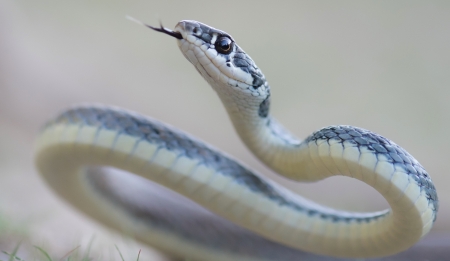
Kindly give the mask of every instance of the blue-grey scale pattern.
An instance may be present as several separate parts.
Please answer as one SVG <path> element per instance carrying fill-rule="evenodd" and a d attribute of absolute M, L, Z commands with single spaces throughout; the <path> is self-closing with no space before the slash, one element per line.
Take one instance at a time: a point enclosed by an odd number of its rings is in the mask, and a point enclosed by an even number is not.
<path fill-rule="evenodd" d="M 265 77 L 261 71 L 256 65 L 254 61 L 236 44 L 235 45 L 235 49 L 231 56 L 232 60 L 234 66 L 251 75 L 253 79 L 252 85 L 254 89 L 257 89 L 266 83 L 266 81 Z"/>
<path fill-rule="evenodd" d="M 270 100 L 271 102 L 270 95 L 270 89 L 268 89 L 268 94 L 266 98 L 260 103 L 258 111 L 258 115 L 262 118 L 266 118 L 269 114 L 270 108 Z"/>
<path fill-rule="evenodd" d="M 92 107 L 82 107 L 70 109 L 58 116 L 55 120 L 48 123 L 47 126 L 60 123 L 84 124 L 102 129 L 114 130 L 120 134 L 125 134 L 133 136 L 157 145 L 161 148 L 165 148 L 172 151 L 175 151 L 179 154 L 199 161 L 206 166 L 210 166 L 223 175 L 230 176 L 238 183 L 244 184 L 254 192 L 271 199 L 282 206 L 286 206 L 305 213 L 311 216 L 319 216 L 325 219 L 329 219 L 335 222 L 348 222 L 352 221 L 361 222 L 369 222 L 385 215 L 385 214 L 369 217 L 343 217 L 332 214 L 320 212 L 314 209 L 308 209 L 292 201 L 287 199 L 274 187 L 269 183 L 235 161 L 227 157 L 220 152 L 200 142 L 191 139 L 185 134 L 178 130 L 171 129 L 162 123 L 148 118 L 138 114 L 119 109 L 105 107 L 96 106 Z"/>
<path fill-rule="evenodd" d="M 382 156 L 386 158 L 386 160 L 394 165 L 395 169 L 401 169 L 417 182 L 420 187 L 421 191 L 424 191 L 426 195 L 431 208 L 434 212 L 434 221 L 436 220 L 439 203 L 435 187 L 429 175 L 418 161 L 403 148 L 386 138 L 370 131 L 357 127 L 342 125 L 340 126 L 330 126 L 315 132 L 305 140 L 306 143 L 313 142 L 317 145 L 319 141 L 324 140 L 328 142 L 332 140 L 338 141 L 342 144 L 346 142 L 350 143 L 360 150 L 363 148 L 373 152 L 377 156 L 377 160 Z"/>
<path fill-rule="evenodd" d="M 185 23 L 186 29 L 185 27 L 186 31 L 193 31 L 193 35 L 198 38 L 204 41 L 205 43 L 214 44 L 212 41 L 213 37 L 213 33 L 222 36 L 226 36 L 233 40 L 231 36 L 225 32 L 208 26 L 202 23 L 194 21 L 189 21 L 192 23 L 186 24 Z M 193 28 L 190 27 L 192 26 Z"/>

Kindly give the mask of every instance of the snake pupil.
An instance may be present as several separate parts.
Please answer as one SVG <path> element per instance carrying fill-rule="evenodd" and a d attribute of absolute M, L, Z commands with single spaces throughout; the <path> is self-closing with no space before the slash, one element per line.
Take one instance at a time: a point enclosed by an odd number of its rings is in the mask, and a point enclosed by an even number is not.
<path fill-rule="evenodd" d="M 218 52 L 222 54 L 228 54 L 231 52 L 232 48 L 232 41 L 230 38 L 221 36 L 216 42 L 215 45 L 217 52 Z"/>

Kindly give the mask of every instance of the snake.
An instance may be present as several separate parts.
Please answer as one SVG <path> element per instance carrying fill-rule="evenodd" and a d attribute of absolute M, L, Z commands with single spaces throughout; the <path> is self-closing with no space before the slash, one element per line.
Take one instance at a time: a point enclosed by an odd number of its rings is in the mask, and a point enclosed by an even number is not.
<path fill-rule="evenodd" d="M 389 139 L 365 129 L 346 125 L 334 125 L 317 130 L 303 140 L 298 139 L 273 118 L 269 113 L 271 93 L 269 84 L 261 70 L 229 33 L 190 19 L 180 21 L 173 30 L 136 22 L 175 38 L 181 52 L 218 95 L 239 137 L 252 153 L 270 169 L 291 180 L 299 182 L 313 182 L 339 175 L 359 180 L 371 186 L 383 196 L 389 205 L 389 209 L 367 213 L 345 211 L 318 204 L 297 194 L 256 172 L 238 160 L 184 132 L 157 120 L 117 107 L 95 104 L 82 104 L 66 109 L 45 124 L 39 133 L 35 148 L 35 164 L 41 176 L 54 192 L 73 206 L 106 226 L 121 232 L 174 257 L 194 260 L 241 261 L 297 260 L 306 254 L 346 258 L 371 258 L 388 256 L 407 250 L 428 233 L 436 220 L 439 202 L 434 184 L 422 165 L 404 149 Z"/>

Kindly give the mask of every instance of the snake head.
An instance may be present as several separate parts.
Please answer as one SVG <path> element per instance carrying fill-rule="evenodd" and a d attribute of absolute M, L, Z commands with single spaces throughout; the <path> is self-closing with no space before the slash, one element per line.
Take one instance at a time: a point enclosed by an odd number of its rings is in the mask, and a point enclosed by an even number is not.
<path fill-rule="evenodd" d="M 264 75 L 254 62 L 235 41 L 232 36 L 225 32 L 199 22 L 191 20 L 182 20 L 176 26 L 174 31 L 180 33 L 182 37 L 177 43 L 181 51 L 188 60 L 194 65 L 197 70 L 216 91 L 224 103 L 226 107 L 231 106 L 233 110 L 245 111 L 247 112 L 252 111 L 262 115 L 267 116 L 270 93 L 270 89 Z M 265 113 L 260 113 L 261 109 Z"/>
<path fill-rule="evenodd" d="M 159 28 L 148 25 L 130 17 L 126 17 L 129 19 L 154 30 L 176 38 L 179 47 L 182 53 L 210 85 L 216 91 L 226 107 L 232 111 L 244 112 L 247 114 L 256 114 L 263 118 L 267 117 L 269 112 L 270 96 L 270 88 L 265 77 L 250 56 L 245 53 L 243 49 L 238 46 L 231 35 L 223 31 L 199 22 L 191 20 L 183 20 L 178 23 L 173 31 L 162 26 L 162 23 Z"/>

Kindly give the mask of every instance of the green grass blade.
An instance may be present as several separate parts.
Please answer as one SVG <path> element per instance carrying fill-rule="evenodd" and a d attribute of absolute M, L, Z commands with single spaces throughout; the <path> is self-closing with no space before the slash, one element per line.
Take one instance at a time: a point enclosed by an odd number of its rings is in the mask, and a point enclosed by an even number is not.
<path fill-rule="evenodd" d="M 15 247 L 12 253 L 8 255 L 10 256 L 9 257 L 8 261 L 14 261 L 15 258 L 19 248 L 21 244 L 21 242 L 19 242 Z"/>
<path fill-rule="evenodd" d="M 139 261 L 140 256 L 141 252 L 141 248 L 138 253 L 137 260 L 138 261 Z"/>
<path fill-rule="evenodd" d="M 94 238 L 95 240 L 95 236 L 96 235 L 92 236 L 89 242 L 87 251 L 86 252 L 82 259 L 82 261 L 90 261 L 89 256 L 91 249 L 91 248 L 93 244 Z"/>
<path fill-rule="evenodd" d="M 68 257 L 69 260 L 70 255 L 79 248 L 80 248 L 80 245 L 78 245 L 78 246 L 71 250 L 67 253 L 61 258 L 60 257 L 59 261 L 63 261 L 64 259 L 64 258 Z"/>
<path fill-rule="evenodd" d="M 52 261 L 52 260 L 48 253 L 44 250 L 38 246 L 34 246 L 36 245 L 32 246 L 34 247 L 40 251 L 47 259 L 48 261 Z"/>
<path fill-rule="evenodd" d="M 120 251 L 117 246 L 116 244 L 115 247 L 119 253 L 120 257 L 121 257 L 122 261 L 125 261 Z"/>
<path fill-rule="evenodd" d="M 11 259 L 12 254 L 5 251 L 3 251 L 1 252 L 9 256 L 10 256 Z M 14 259 L 20 261 L 26 261 L 16 256 L 14 256 Z M 0 260 L 0 261 L 4 261 L 2 260 Z"/>

